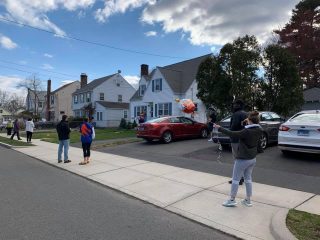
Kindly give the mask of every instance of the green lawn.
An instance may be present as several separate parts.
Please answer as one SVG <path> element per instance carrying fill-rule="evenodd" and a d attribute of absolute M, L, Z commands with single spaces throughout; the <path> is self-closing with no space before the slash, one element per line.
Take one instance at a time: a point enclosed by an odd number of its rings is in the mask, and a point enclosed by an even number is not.
<path fill-rule="evenodd" d="M 294 210 L 290 210 L 288 214 L 286 222 L 289 229 L 295 236 L 297 239 L 302 240 L 319 240 L 320 238 L 320 215 L 310 214 L 310 213 Z"/>
<path fill-rule="evenodd" d="M 134 130 L 119 129 L 113 128 L 109 128 L 107 129 L 95 129 L 96 136 L 95 140 L 101 140 L 118 139 L 122 138 L 135 137 L 136 135 L 136 131 Z M 50 131 L 40 132 L 35 131 L 33 134 L 33 138 L 36 139 L 41 139 L 41 140 L 50 142 L 54 143 L 58 143 L 58 138 L 57 134 L 55 130 L 48 130 Z M 72 131 L 70 135 L 70 141 L 71 143 L 75 143 L 80 142 L 80 135 L 79 131 Z M 24 136 L 24 134 L 21 135 Z"/>
<path fill-rule="evenodd" d="M 13 140 L 12 140 L 9 138 L 4 137 L 0 136 L 0 142 L 14 146 L 34 146 L 31 144 L 23 141 Z"/>

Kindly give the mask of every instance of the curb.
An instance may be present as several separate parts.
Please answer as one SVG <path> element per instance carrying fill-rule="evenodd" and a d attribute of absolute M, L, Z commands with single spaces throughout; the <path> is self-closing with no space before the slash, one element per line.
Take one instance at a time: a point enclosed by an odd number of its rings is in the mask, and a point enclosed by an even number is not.
<path fill-rule="evenodd" d="M 4 143 L 0 142 L 0 146 L 4 147 L 8 149 L 10 149 L 14 146 Z"/>
<path fill-rule="evenodd" d="M 289 211 L 289 209 L 281 209 L 272 217 L 270 225 L 270 230 L 272 234 L 276 240 L 297 240 L 297 239 L 289 230 L 286 225 L 286 218 Z"/>

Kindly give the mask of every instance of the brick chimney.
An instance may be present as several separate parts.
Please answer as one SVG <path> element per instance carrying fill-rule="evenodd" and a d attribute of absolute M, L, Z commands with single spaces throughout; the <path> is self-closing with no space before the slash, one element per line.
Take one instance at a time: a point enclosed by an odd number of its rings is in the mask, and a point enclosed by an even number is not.
<path fill-rule="evenodd" d="M 87 75 L 85 73 L 81 73 L 80 80 L 80 88 L 82 88 L 87 85 Z"/>
<path fill-rule="evenodd" d="M 50 78 L 47 82 L 47 100 L 46 98 L 47 104 L 46 103 L 47 107 L 46 112 L 47 113 L 46 115 L 47 121 L 50 121 L 50 103 L 51 87 L 51 80 Z"/>
<path fill-rule="evenodd" d="M 142 64 L 141 67 L 141 76 L 148 76 L 149 74 L 148 69 L 148 65 L 146 64 Z"/>

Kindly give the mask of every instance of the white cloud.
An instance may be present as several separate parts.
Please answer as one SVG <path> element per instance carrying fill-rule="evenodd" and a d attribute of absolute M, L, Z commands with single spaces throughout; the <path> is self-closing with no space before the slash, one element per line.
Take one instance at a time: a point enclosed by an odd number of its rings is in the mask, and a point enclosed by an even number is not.
<path fill-rule="evenodd" d="M 157 36 L 157 32 L 155 31 L 149 31 L 144 34 L 149 37 L 152 36 Z"/>
<path fill-rule="evenodd" d="M 42 69 L 49 70 L 51 70 L 55 68 L 49 64 L 46 63 L 42 65 Z"/>
<path fill-rule="evenodd" d="M 4 49 L 8 49 L 10 50 L 16 48 L 18 45 L 14 42 L 8 37 L 1 34 L 0 35 L 0 43 L 1 47 L 6 48 Z"/>
<path fill-rule="evenodd" d="M 141 7 L 146 4 L 153 4 L 157 1 L 155 0 L 104 0 L 104 8 L 100 8 L 96 10 L 95 14 L 95 18 L 100 22 L 106 22 L 107 19 L 112 15 L 120 13 L 124 13 L 128 10 L 130 10 Z"/>
<path fill-rule="evenodd" d="M 46 53 L 43 55 L 48 58 L 53 58 L 53 55 Z"/>
<path fill-rule="evenodd" d="M 140 77 L 135 75 L 127 75 L 123 77 L 136 89 L 138 89 L 138 85 L 139 83 Z"/>
<path fill-rule="evenodd" d="M 60 86 L 60 87 L 70 83 L 74 82 L 74 80 L 63 80 L 65 81 L 61 81 Z"/>
<path fill-rule="evenodd" d="M 276 0 L 263 1 L 243 0 L 204 0 L 200 1 L 196 0 L 163 0 L 151 5 L 147 5 L 143 11 L 141 20 L 146 23 L 153 24 L 159 23 L 163 28 L 166 33 L 181 31 L 189 34 L 189 41 L 195 45 L 222 45 L 240 36 L 247 34 L 251 34 L 256 35 L 261 42 L 265 41 L 269 36 L 273 30 L 278 28 L 288 22 L 290 17 L 287 13 L 291 11 L 299 0 L 284 0 L 280 1 Z"/>
<path fill-rule="evenodd" d="M 26 96 L 26 90 L 22 88 L 17 88 L 17 86 L 20 82 L 24 80 L 24 79 L 17 76 L 8 76 L 0 75 L 0 83 L 1 89 L 8 92 L 12 94 L 14 93 L 18 95 L 19 96 Z"/>
<path fill-rule="evenodd" d="M 23 60 L 22 60 L 18 62 L 20 63 L 19 64 L 23 65 L 27 65 L 27 61 Z"/>
<path fill-rule="evenodd" d="M 60 9 L 65 9 L 69 11 L 74 11 L 82 8 L 86 8 L 92 5 L 97 0 L 67 0 L 69 1 L 61 0 L 1 0 L 0 5 L 3 5 L 7 12 L 2 16 L 7 18 L 27 24 L 54 32 L 60 35 L 65 35 L 65 32 L 51 21 L 47 15 L 48 12 L 54 11 Z"/>

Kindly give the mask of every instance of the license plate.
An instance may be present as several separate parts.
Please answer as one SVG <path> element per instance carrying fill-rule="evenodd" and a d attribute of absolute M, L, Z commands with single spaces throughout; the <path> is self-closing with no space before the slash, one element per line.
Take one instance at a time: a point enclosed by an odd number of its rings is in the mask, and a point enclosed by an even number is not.
<path fill-rule="evenodd" d="M 297 135 L 302 136 L 308 136 L 309 134 L 309 130 L 298 130 L 297 133 Z"/>

